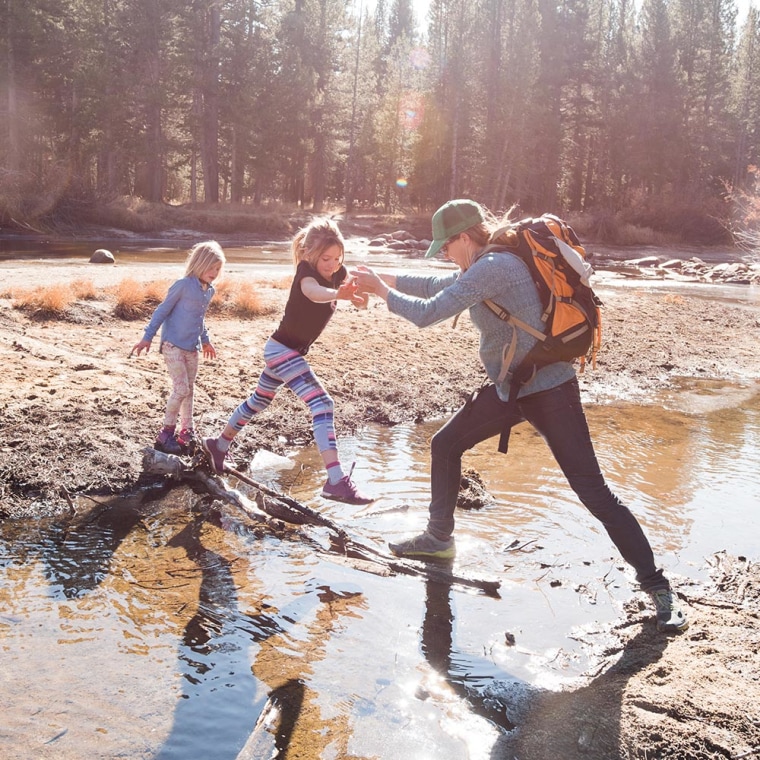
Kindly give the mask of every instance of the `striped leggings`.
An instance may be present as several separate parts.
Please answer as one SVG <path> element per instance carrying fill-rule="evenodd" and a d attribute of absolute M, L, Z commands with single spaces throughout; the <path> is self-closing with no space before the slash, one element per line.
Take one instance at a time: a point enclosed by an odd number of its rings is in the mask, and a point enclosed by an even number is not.
<path fill-rule="evenodd" d="M 227 423 L 238 432 L 252 419 L 253 415 L 266 409 L 272 401 L 279 388 L 284 384 L 297 394 L 307 405 L 311 413 L 315 442 L 320 452 L 331 450 L 338 451 L 334 428 L 333 401 L 302 355 L 270 338 L 264 348 L 265 367 L 261 374 L 255 392 L 235 410 Z"/>

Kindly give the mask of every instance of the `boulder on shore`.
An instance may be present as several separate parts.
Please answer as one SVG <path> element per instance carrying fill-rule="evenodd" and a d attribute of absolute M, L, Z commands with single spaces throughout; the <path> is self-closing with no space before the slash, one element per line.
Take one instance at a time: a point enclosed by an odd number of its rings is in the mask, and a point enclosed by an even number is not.
<path fill-rule="evenodd" d="M 109 251 L 105 249 L 97 249 L 90 258 L 90 263 L 108 263 L 112 264 L 115 263 L 115 258 L 113 254 Z"/>

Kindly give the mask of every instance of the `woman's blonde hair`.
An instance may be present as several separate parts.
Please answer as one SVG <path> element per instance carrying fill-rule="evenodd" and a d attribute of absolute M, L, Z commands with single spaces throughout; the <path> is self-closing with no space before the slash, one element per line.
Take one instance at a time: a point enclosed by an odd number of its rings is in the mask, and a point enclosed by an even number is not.
<path fill-rule="evenodd" d="M 322 253 L 333 245 L 337 245 L 341 251 L 341 264 L 345 253 L 345 241 L 336 223 L 327 217 L 321 217 L 313 220 L 307 225 L 298 231 L 292 241 L 291 248 L 294 264 L 296 268 L 301 261 L 307 261 L 311 266 L 315 266 Z"/>
<path fill-rule="evenodd" d="M 226 262 L 226 258 L 222 247 L 215 241 L 207 241 L 196 244 L 192 247 L 188 255 L 186 266 L 186 276 L 194 275 L 200 279 L 201 275 L 211 266 L 216 262 L 220 262 L 223 267 Z"/>
<path fill-rule="evenodd" d="M 465 231 L 479 249 L 491 245 L 503 245 L 509 247 L 515 247 L 518 242 L 517 234 L 514 229 L 515 223 L 514 216 L 517 206 L 513 204 L 501 218 L 497 219 L 491 212 L 484 209 L 486 220 Z"/>

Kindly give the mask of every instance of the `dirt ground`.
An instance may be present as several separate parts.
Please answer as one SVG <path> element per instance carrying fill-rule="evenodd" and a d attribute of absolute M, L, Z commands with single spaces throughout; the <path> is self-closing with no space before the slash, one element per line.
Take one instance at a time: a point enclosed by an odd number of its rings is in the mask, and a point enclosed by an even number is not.
<path fill-rule="evenodd" d="M 74 495 L 119 492 L 132 488 L 140 477 L 141 449 L 152 442 L 162 418 L 169 382 L 159 354 L 128 358 L 131 347 L 140 339 L 145 320 L 130 322 L 115 318 L 108 288 L 126 276 L 144 280 L 181 276 L 176 265 L 164 272 L 157 269 L 84 264 L 73 271 L 40 263 L 0 262 L 3 285 L 42 284 L 64 278 L 90 278 L 103 298 L 78 303 L 64 320 L 42 320 L 13 308 L 10 298 L 0 299 L 0 520 L 68 510 Z M 599 669 L 580 690 L 544 695 L 520 728 L 519 760 L 558 758 L 736 758 L 760 755 L 760 559 L 717 555 L 711 584 L 678 587 L 690 615 L 691 627 L 678 637 L 663 637 L 655 632 L 650 611 L 632 607 L 616 629 L 620 645 L 602 654 Z M 421 331 L 388 313 L 377 298 L 363 312 L 343 303 L 309 358 L 335 399 L 338 432 L 356 431 L 369 421 L 390 424 L 439 418 L 457 406 L 482 380 L 475 332 L 467 318 Z M 724 378 L 751 385 L 760 379 L 760 308 L 716 303 L 690 294 L 674 296 L 639 289 L 599 289 L 604 302 L 604 346 L 595 371 L 580 376 L 586 401 L 601 403 L 623 397 L 648 404 L 652 390 L 666 387 L 677 377 Z M 196 426 L 200 434 L 215 433 L 257 381 L 264 342 L 278 320 L 287 291 L 263 284 L 261 296 L 272 308 L 268 315 L 245 321 L 210 316 L 208 321 L 220 358 L 201 365 L 196 391 Z M 243 460 L 260 448 L 276 451 L 311 442 L 310 420 L 293 394 L 282 393 L 258 424 L 250 426 L 236 444 Z"/>

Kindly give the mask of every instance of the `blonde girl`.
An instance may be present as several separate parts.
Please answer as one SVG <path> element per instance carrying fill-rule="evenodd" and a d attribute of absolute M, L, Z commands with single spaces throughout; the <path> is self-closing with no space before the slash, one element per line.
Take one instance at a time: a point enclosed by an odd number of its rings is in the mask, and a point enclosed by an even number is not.
<path fill-rule="evenodd" d="M 141 340 L 132 349 L 139 356 L 144 349 L 147 353 L 157 332 L 161 326 L 160 352 L 164 357 L 172 384 L 172 390 L 167 403 L 163 425 L 154 443 L 155 448 L 166 453 L 179 454 L 189 449 L 194 442 L 193 413 L 193 396 L 200 352 L 207 358 L 216 358 L 216 351 L 210 340 L 205 323 L 205 315 L 215 291 L 212 283 L 220 276 L 226 260 L 222 247 L 215 241 L 206 241 L 195 245 L 189 252 L 185 276 L 170 287 L 165 299 L 155 310 Z"/>
<path fill-rule="evenodd" d="M 350 476 L 344 472 L 339 458 L 333 419 L 333 401 L 305 358 L 314 341 L 321 335 L 336 309 L 338 300 L 350 300 L 358 307 L 366 305 L 366 298 L 357 293 L 355 284 L 343 265 L 345 246 L 343 236 L 335 223 L 327 218 L 317 218 L 297 233 L 292 241 L 291 250 L 296 270 L 282 320 L 263 348 L 265 365 L 253 394 L 235 410 L 219 436 L 203 439 L 202 444 L 215 471 L 221 474 L 226 464 L 235 468 L 228 455 L 231 441 L 255 415 L 267 408 L 282 385 L 289 387 L 308 407 L 312 417 L 314 438 L 323 460 L 327 475 L 322 491 L 322 497 L 352 504 L 366 504 L 374 500 L 360 493 Z"/>

